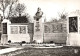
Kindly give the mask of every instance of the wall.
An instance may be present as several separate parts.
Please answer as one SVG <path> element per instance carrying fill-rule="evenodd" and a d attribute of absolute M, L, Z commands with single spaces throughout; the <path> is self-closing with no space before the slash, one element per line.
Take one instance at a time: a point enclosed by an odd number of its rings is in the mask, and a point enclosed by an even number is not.
<path fill-rule="evenodd" d="M 66 43 L 67 37 L 67 20 L 66 19 L 62 20 L 61 18 L 61 20 L 50 22 L 48 22 L 44 23 L 44 37 L 43 35 L 44 42 L 48 42 L 53 41 L 55 43 Z"/>
<path fill-rule="evenodd" d="M 30 36 L 30 42 L 33 42 L 33 38 L 34 32 L 34 24 L 33 23 L 29 23 L 28 26 L 28 32 Z"/>
<path fill-rule="evenodd" d="M 65 33 L 44 33 L 44 42 L 48 42 L 53 41 L 55 43 L 66 43 L 67 38 L 67 34 Z"/>
<path fill-rule="evenodd" d="M 73 14 L 75 15 L 72 14 L 68 16 L 67 25 L 67 30 L 68 34 L 67 41 L 67 45 L 72 46 L 80 46 L 80 15 Z M 72 26 L 78 26 L 76 28 L 76 29 L 75 31 L 75 27 Z M 73 25 L 72 21 L 73 22 L 74 22 L 75 25 Z M 75 22 L 73 21 L 75 20 Z M 74 19 L 74 20 L 73 20 L 73 19 Z"/>
<path fill-rule="evenodd" d="M 8 41 L 11 40 L 11 42 L 22 42 L 23 41 L 30 42 L 30 36 L 28 32 L 28 24 L 20 24 L 22 23 L 18 24 L 19 23 L 15 24 L 10 24 L 8 27 Z"/>

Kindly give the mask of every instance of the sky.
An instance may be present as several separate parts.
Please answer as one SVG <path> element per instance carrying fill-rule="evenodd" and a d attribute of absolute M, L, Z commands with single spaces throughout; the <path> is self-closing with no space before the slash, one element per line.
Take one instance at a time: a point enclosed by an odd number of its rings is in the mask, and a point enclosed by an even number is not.
<path fill-rule="evenodd" d="M 44 14 L 44 15 L 47 19 L 48 20 L 52 19 L 50 18 L 54 18 L 58 17 L 58 13 L 60 13 L 64 11 L 64 12 L 68 12 L 69 13 L 73 11 L 78 10 L 80 9 L 80 0 L 18 0 L 21 2 L 19 3 L 24 3 L 26 5 L 27 9 L 27 11 L 25 12 L 27 12 L 32 16 L 34 16 L 36 12 L 38 7 L 40 7 Z"/>
<path fill-rule="evenodd" d="M 40 7 L 44 14 L 44 18 L 45 16 L 47 20 L 51 20 L 50 19 L 58 17 L 58 13 L 60 13 L 64 11 L 69 13 L 76 10 L 80 10 L 80 0 L 19 0 L 19 2 L 23 4 L 24 3 L 26 7 L 26 11 L 24 12 L 29 13 L 29 14 L 32 18 L 34 16 L 36 12 L 38 7 Z"/>

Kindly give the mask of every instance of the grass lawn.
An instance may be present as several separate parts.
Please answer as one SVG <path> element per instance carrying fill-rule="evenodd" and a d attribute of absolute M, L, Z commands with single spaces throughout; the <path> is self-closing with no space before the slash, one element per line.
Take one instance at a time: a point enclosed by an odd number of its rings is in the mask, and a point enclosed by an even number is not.
<path fill-rule="evenodd" d="M 80 56 L 80 47 L 65 47 L 61 48 L 47 48 L 49 49 L 45 48 L 44 49 L 42 48 L 26 48 L 12 52 L 1 55 L 4 56 Z M 76 53 L 74 53 L 75 48 L 76 49 L 79 51 Z"/>

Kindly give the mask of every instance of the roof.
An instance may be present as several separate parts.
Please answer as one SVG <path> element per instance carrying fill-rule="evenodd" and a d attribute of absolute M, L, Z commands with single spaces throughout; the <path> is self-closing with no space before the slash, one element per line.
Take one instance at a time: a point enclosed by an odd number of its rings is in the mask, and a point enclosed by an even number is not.
<path fill-rule="evenodd" d="M 11 23 L 10 20 L 6 19 L 5 19 L 1 22 L 4 23 Z"/>

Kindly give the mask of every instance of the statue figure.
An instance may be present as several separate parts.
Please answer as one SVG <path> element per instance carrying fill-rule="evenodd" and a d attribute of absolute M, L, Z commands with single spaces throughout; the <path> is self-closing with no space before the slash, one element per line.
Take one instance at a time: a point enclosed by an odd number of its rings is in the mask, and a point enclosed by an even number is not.
<path fill-rule="evenodd" d="M 77 32 L 78 28 L 77 30 L 77 20 L 74 19 L 76 18 L 72 18 L 71 22 L 70 23 L 70 31 L 73 32 Z"/>
<path fill-rule="evenodd" d="M 72 29 L 73 31 L 77 31 L 77 23 L 75 19 L 73 17 L 72 24 Z"/>
<path fill-rule="evenodd" d="M 34 17 L 37 21 L 42 17 L 43 13 L 41 10 L 41 8 L 38 8 L 36 13 Z"/>

